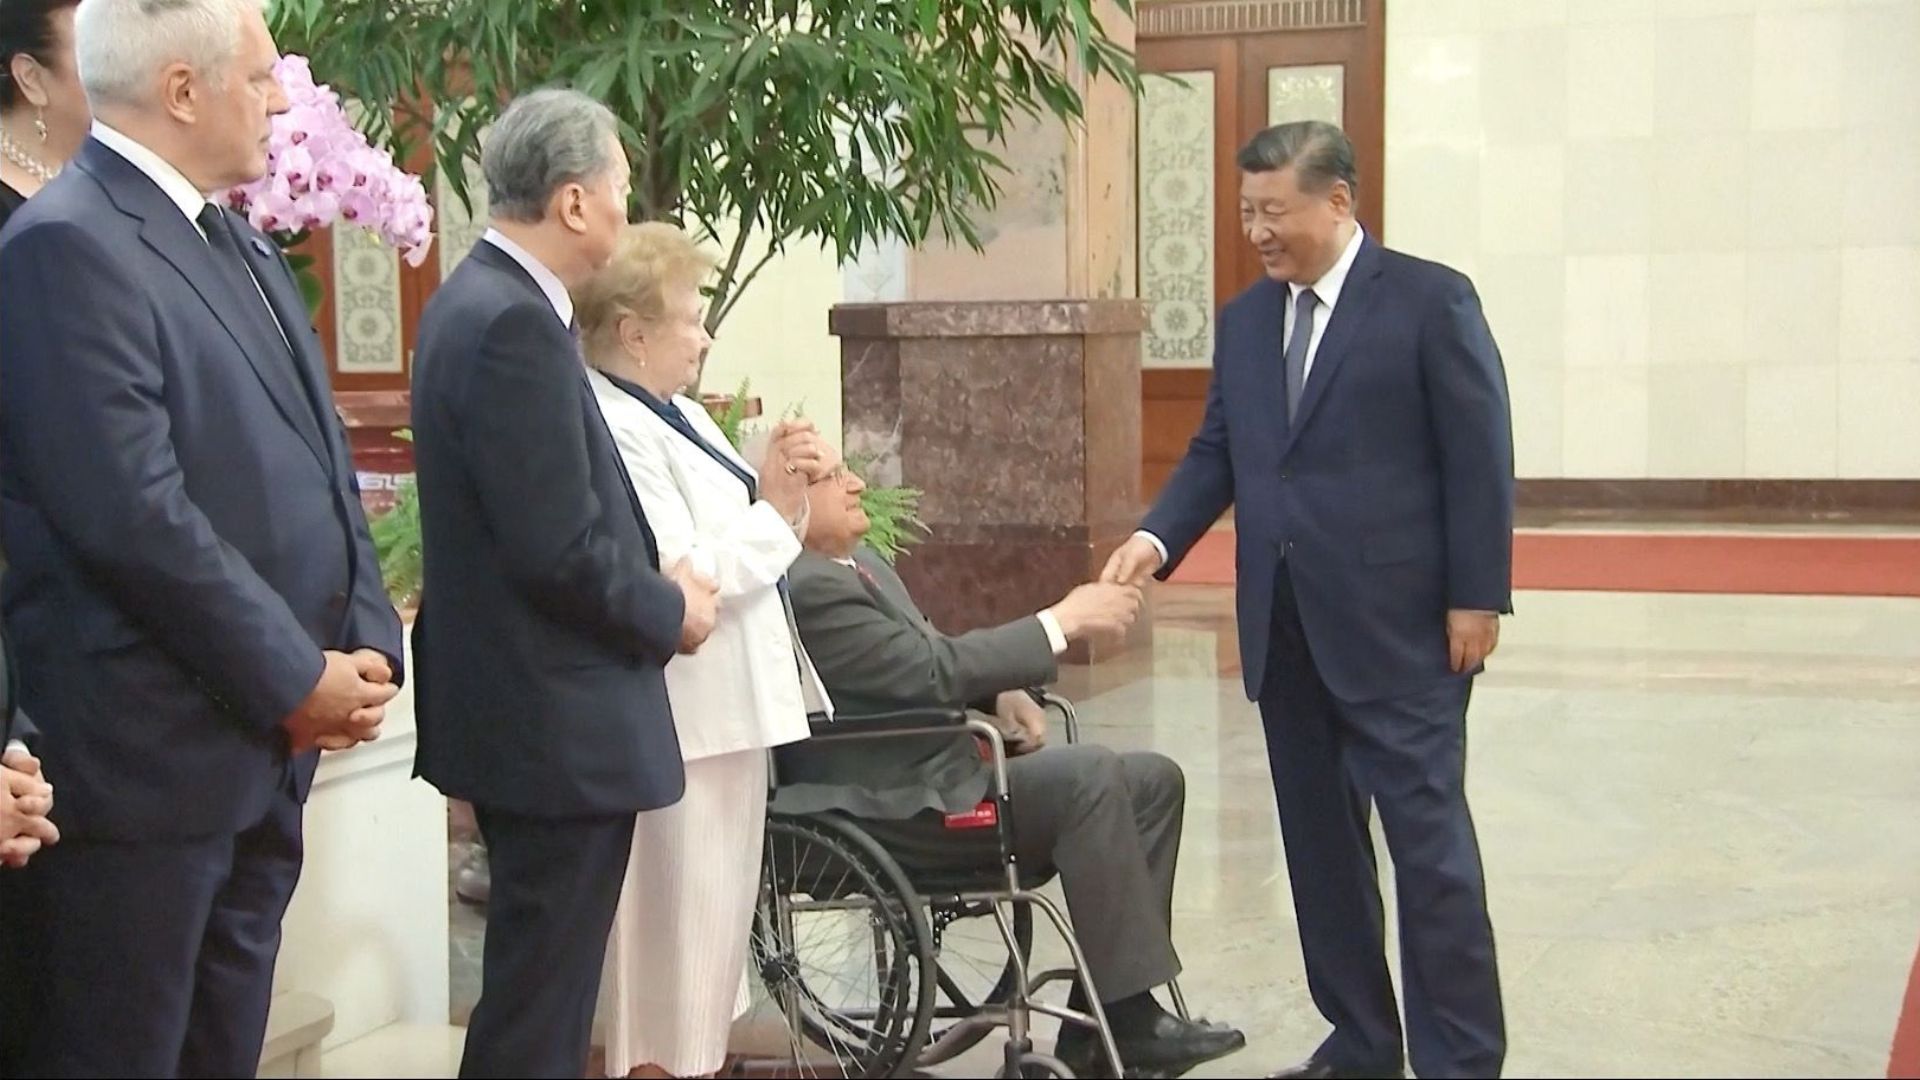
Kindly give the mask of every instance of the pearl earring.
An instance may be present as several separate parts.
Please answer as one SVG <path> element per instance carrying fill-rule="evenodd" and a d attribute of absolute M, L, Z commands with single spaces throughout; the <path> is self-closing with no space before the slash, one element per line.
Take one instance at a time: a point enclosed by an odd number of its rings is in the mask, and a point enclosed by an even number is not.
<path fill-rule="evenodd" d="M 43 143 L 47 141 L 49 132 L 45 120 L 43 107 L 37 107 L 34 125 L 39 141 Z"/>

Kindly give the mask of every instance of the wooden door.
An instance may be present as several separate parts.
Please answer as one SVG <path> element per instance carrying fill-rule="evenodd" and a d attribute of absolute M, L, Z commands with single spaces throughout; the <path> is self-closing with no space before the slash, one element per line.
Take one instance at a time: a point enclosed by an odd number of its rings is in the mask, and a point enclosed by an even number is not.
<path fill-rule="evenodd" d="M 1373 237 L 1382 237 L 1384 15 L 1382 0 L 1167 0 L 1138 5 L 1139 66 L 1151 75 L 1139 105 L 1139 284 L 1151 321 L 1143 344 L 1142 493 L 1154 499 L 1201 421 L 1212 355 L 1214 315 L 1219 305 L 1251 285 L 1261 272 L 1257 257 L 1239 232 L 1236 153 L 1251 136 L 1273 123 L 1315 118 L 1341 124 L 1355 143 L 1360 221 Z"/>

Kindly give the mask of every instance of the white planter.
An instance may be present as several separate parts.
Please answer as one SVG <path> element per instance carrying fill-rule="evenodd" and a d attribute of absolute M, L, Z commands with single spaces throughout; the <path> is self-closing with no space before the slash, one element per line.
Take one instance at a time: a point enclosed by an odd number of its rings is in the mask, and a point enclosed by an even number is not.
<path fill-rule="evenodd" d="M 305 813 L 305 866 L 284 923 L 283 942 L 275 978 L 275 994 L 309 993 L 331 1002 L 336 1018 L 321 1046 L 335 1047 L 397 1022 L 445 1026 L 449 1011 L 449 917 L 447 803 L 432 786 L 411 778 L 416 740 L 411 688 L 406 688 L 389 704 L 380 739 L 348 751 L 323 755 Z"/>

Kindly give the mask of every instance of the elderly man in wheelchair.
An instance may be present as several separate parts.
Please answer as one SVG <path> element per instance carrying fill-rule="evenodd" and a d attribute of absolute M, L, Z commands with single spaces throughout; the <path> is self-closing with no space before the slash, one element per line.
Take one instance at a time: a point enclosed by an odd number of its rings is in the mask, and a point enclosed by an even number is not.
<path fill-rule="evenodd" d="M 1187 1018 L 1174 981 L 1180 966 L 1170 935 L 1172 896 L 1184 807 L 1184 778 L 1175 762 L 1155 752 L 1117 753 L 1096 744 L 1051 745 L 1045 703 L 1058 707 L 1072 738 L 1072 706 L 1032 688 L 1057 677 L 1057 656 L 1075 639 L 1124 631 L 1138 613 L 1139 593 L 1129 587 L 1085 584 L 1044 612 L 995 628 L 949 637 L 930 625 L 890 566 L 860 544 L 869 524 L 860 504 L 861 481 L 842 467 L 811 487 L 805 551 L 790 571 L 790 599 L 797 629 L 835 705 L 837 720 L 816 725 L 815 738 L 780 751 L 767 852 L 774 890 L 833 905 L 856 893 L 893 895 L 871 929 L 877 940 L 890 922 L 932 938 L 867 952 L 861 931 L 861 966 L 878 1001 L 829 1008 L 822 1004 L 824 974 L 788 997 L 811 1040 L 866 1048 L 850 1056 L 855 1073 L 878 1075 L 948 1059 L 998 1024 L 1010 1029 L 1006 1075 L 1116 1076 L 1114 1054 L 1127 1076 L 1174 1076 L 1245 1046 L 1239 1030 Z M 1076 969 L 1028 977 L 1032 906 L 1057 922 Z M 959 921 L 974 915 L 998 931 L 982 986 L 967 986 Z M 1027 1012 L 1045 1012 L 1064 1021 L 1051 1058 L 1032 1047 Z M 1051 978 L 1072 980 L 1064 1009 L 1027 996 Z M 1032 888 L 1058 874 L 1072 927 Z M 899 1032 L 892 1057 L 874 1048 L 888 1017 Z M 1176 1012 L 1163 1009 L 1152 990 L 1168 986 Z M 828 850 L 842 851 L 846 866 L 828 872 Z M 756 948 L 765 979 L 771 949 Z M 959 1021 L 933 1032 L 932 1021 Z"/>

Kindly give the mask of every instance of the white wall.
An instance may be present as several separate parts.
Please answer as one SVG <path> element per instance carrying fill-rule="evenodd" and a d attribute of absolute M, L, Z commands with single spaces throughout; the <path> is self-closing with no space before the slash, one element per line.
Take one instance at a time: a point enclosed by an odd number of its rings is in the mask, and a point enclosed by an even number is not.
<path fill-rule="evenodd" d="M 1920 476 L 1920 130 L 1920 0 L 1412 0 L 1388 8 L 1385 229 L 1390 245 L 1447 262 L 1474 276 L 1509 367 L 1520 474 L 1532 477 L 1875 478 Z"/>
<path fill-rule="evenodd" d="M 381 738 L 346 752 L 324 754 L 304 815 L 305 855 L 301 877 L 283 924 L 283 943 L 274 977 L 275 993 L 308 992 L 330 1001 L 336 1020 L 324 1046 L 333 1048 L 394 1023 L 444 1025 L 449 1011 L 449 917 L 447 803 L 436 789 L 411 777 L 416 743 L 411 686 L 388 705 Z"/>
<path fill-rule="evenodd" d="M 828 312 L 843 296 L 843 279 L 831 249 L 795 242 L 763 268 L 719 329 L 702 378 L 702 392 L 734 393 L 743 377 L 750 379 L 750 394 L 761 398 L 766 420 L 776 420 L 791 407 L 800 407 L 828 439 L 838 442 L 841 437 L 839 340 L 828 333 Z M 766 248 L 762 247 L 742 261 L 748 266 Z"/>

